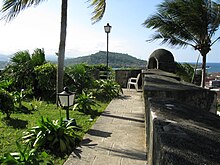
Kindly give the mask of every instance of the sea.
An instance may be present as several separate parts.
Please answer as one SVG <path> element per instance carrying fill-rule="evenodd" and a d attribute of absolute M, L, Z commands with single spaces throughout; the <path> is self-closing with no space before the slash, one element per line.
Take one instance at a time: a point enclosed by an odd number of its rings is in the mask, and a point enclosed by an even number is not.
<path fill-rule="evenodd" d="M 206 64 L 207 68 L 207 72 L 210 73 L 219 72 L 220 74 L 220 63 L 208 63 Z"/>
<path fill-rule="evenodd" d="M 219 72 L 220 74 L 220 63 L 208 63 L 206 64 L 207 72 L 210 73 L 215 73 Z M 201 68 L 201 65 L 203 64 L 199 63 L 198 66 L 198 68 Z M 196 64 L 194 63 L 189 63 L 194 65 Z"/>
<path fill-rule="evenodd" d="M 206 66 L 208 74 L 209 73 L 215 73 L 220 72 L 220 63 L 207 63 Z"/>

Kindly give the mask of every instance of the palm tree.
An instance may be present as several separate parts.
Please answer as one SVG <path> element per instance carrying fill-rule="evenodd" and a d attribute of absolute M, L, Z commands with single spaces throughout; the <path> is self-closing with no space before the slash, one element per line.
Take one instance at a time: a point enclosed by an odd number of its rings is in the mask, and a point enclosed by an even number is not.
<path fill-rule="evenodd" d="M 183 47 L 190 46 L 199 51 L 202 57 L 202 75 L 201 86 L 203 87 L 205 86 L 206 64 L 206 59 L 207 55 L 211 49 L 211 47 L 214 43 L 220 39 L 220 37 L 213 39 L 215 33 L 218 29 L 220 24 L 220 5 L 214 1 L 208 0 L 166 0 L 158 6 L 157 13 L 149 17 L 143 24 L 145 27 L 155 29 L 156 32 L 149 41 L 157 40 L 158 39 L 162 39 L 162 44 L 165 43 L 169 44 L 173 46 L 178 46 Z"/>
<path fill-rule="evenodd" d="M 25 50 L 26 51 L 20 51 L 16 52 L 12 58 L 11 57 L 10 63 L 4 71 L 4 75 L 3 77 L 7 79 L 8 78 L 12 81 L 13 85 L 13 87 L 17 90 L 25 89 L 29 90 L 30 89 L 37 90 L 37 87 L 36 82 L 37 84 L 36 76 L 34 72 L 34 68 L 37 66 L 38 66 L 42 65 L 46 63 L 44 51 L 43 49 L 35 49 L 32 55 L 31 53 L 30 55 L 29 51 Z"/>
<path fill-rule="evenodd" d="M 68 0 L 62 0 L 61 9 L 61 21 L 60 40 L 58 56 L 58 60 L 57 79 L 57 86 L 56 88 L 57 92 L 61 92 L 63 89 L 64 66 L 65 52 L 66 35 L 67 21 L 67 14 Z M 36 6 L 45 0 L 3 0 L 3 4 L 1 10 L 0 10 L 3 14 L 3 19 L 6 19 L 6 21 L 9 21 L 16 17 L 20 12 L 21 11 L 27 8 L 32 6 Z M 92 18 L 91 18 L 93 22 L 94 23 L 98 21 L 103 17 L 105 10 L 106 4 L 105 0 L 87 0 L 91 3 L 91 7 L 94 7 L 94 10 Z"/>

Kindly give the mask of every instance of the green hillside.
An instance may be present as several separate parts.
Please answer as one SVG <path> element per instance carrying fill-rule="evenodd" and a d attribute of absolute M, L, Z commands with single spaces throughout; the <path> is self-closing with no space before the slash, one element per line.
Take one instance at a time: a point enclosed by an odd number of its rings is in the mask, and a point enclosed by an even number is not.
<path fill-rule="evenodd" d="M 129 67 L 140 68 L 145 67 L 147 63 L 147 61 L 138 59 L 134 57 L 131 56 L 131 55 L 119 53 L 109 52 L 109 61 L 108 59 L 109 66 L 113 67 L 114 68 L 125 68 Z M 107 59 L 106 55 L 106 51 L 100 51 L 96 53 L 88 56 L 79 57 L 65 60 L 65 65 L 67 66 L 76 64 L 81 63 L 86 63 L 90 65 L 97 64 L 106 64 L 106 59 Z"/>

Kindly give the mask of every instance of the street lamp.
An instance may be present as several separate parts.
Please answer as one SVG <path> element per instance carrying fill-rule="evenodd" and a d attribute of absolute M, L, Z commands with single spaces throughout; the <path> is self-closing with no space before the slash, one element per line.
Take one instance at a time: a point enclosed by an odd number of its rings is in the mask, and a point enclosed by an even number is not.
<path fill-rule="evenodd" d="M 68 88 L 66 87 L 64 87 L 64 91 L 60 93 L 56 94 L 58 95 L 58 105 L 64 108 L 65 110 L 66 108 L 66 120 L 70 120 L 69 115 L 69 107 L 73 105 L 74 104 L 75 94 L 74 92 L 70 92 Z"/>
<path fill-rule="evenodd" d="M 108 40 L 109 36 L 108 34 L 110 33 L 112 26 L 108 25 L 110 24 L 108 22 L 106 26 L 104 26 L 104 29 L 107 34 L 107 65 L 106 66 L 108 71 L 108 42 L 109 38 Z"/>

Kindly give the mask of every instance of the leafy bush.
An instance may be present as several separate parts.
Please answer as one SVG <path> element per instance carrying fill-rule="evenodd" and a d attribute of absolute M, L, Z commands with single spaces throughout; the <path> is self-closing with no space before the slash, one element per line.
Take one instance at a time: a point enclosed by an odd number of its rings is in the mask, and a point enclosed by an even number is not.
<path fill-rule="evenodd" d="M 41 98 L 37 99 L 34 97 L 33 96 L 33 101 L 32 99 L 29 103 L 30 107 L 31 105 L 32 111 L 37 111 L 41 105 L 42 104 L 42 100 L 41 102 L 40 99 Z"/>
<path fill-rule="evenodd" d="M 55 91 L 56 85 L 56 74 L 57 68 L 56 70 L 56 65 L 51 63 L 45 63 L 45 64 L 38 66 L 37 65 L 34 69 L 35 76 L 36 74 L 37 86 L 36 84 L 38 95 L 42 96 L 42 94 L 52 95 Z"/>
<path fill-rule="evenodd" d="M 82 94 L 83 91 L 87 91 L 91 88 L 93 87 L 93 80 L 94 80 L 91 74 L 89 67 L 85 64 L 78 64 L 73 66 L 72 66 L 65 69 L 66 77 L 70 78 L 64 82 L 66 83 L 64 84 L 71 84 L 74 86 L 68 86 L 72 89 L 77 93 Z"/>
<path fill-rule="evenodd" d="M 76 129 L 80 129 L 78 127 L 74 126 L 71 125 L 72 121 L 73 120 L 65 121 L 61 118 L 60 120 L 51 120 L 48 118 L 41 117 L 41 120 L 38 121 L 38 125 L 35 127 L 33 127 L 26 132 L 24 134 L 23 138 L 25 142 L 36 148 L 40 148 L 49 149 L 52 153 L 56 155 L 60 155 L 69 154 L 81 139 L 75 132 Z"/>
<path fill-rule="evenodd" d="M 13 96 L 14 100 L 14 103 L 18 103 L 19 107 L 20 110 L 22 106 L 22 101 L 24 100 L 25 96 L 23 93 L 24 89 L 21 89 L 19 92 L 17 91 L 11 93 L 10 95 Z"/>
<path fill-rule="evenodd" d="M 13 102 L 14 98 L 10 95 L 10 93 L 5 90 L 1 90 L 0 88 L 0 104 L 1 102 L 0 106 L 0 110 L 1 110 L 3 114 L 6 114 L 7 119 L 10 119 L 10 116 L 14 109 L 14 100 Z"/>
<path fill-rule="evenodd" d="M 46 62 L 44 49 L 40 49 L 38 48 L 36 49 L 35 49 L 33 53 L 31 59 L 33 67 L 34 66 L 38 66 L 42 65 Z"/>
<path fill-rule="evenodd" d="M 8 89 L 12 83 L 12 81 L 10 80 L 1 80 L 0 83 L 0 89 L 3 89 L 8 91 Z"/>
<path fill-rule="evenodd" d="M 110 67 L 107 69 L 106 65 L 102 64 L 98 64 L 96 65 L 92 65 L 90 66 L 91 70 L 96 69 L 100 70 L 101 71 L 111 71 L 111 68 Z"/>
<path fill-rule="evenodd" d="M 36 92 L 38 91 L 37 86 L 38 83 L 34 72 L 34 68 L 38 66 L 43 65 L 46 61 L 45 62 L 45 57 L 44 50 L 42 49 L 35 49 L 33 54 L 30 54 L 29 51 L 22 51 L 16 52 L 12 58 L 11 57 L 10 63 L 4 70 L 1 75 L 1 79 L 4 80 L 9 80 L 12 82 L 11 87 L 14 88 L 9 91 L 19 91 L 20 89 L 24 89 L 27 91 Z"/>
<path fill-rule="evenodd" d="M 122 92 L 122 90 L 119 84 L 112 80 L 96 80 L 96 87 L 97 89 L 95 93 L 93 94 L 95 95 L 97 99 L 102 100 L 107 100 L 107 101 L 112 99 L 118 96 L 119 96 L 120 92 Z"/>
<path fill-rule="evenodd" d="M 95 101 L 93 96 L 90 94 L 86 94 L 84 91 L 81 95 L 80 94 L 76 100 L 76 102 L 73 109 L 76 110 L 83 112 L 83 113 L 91 115 L 92 119 L 93 118 L 96 112 L 96 111 L 93 110 L 94 107 L 98 105 Z"/>

